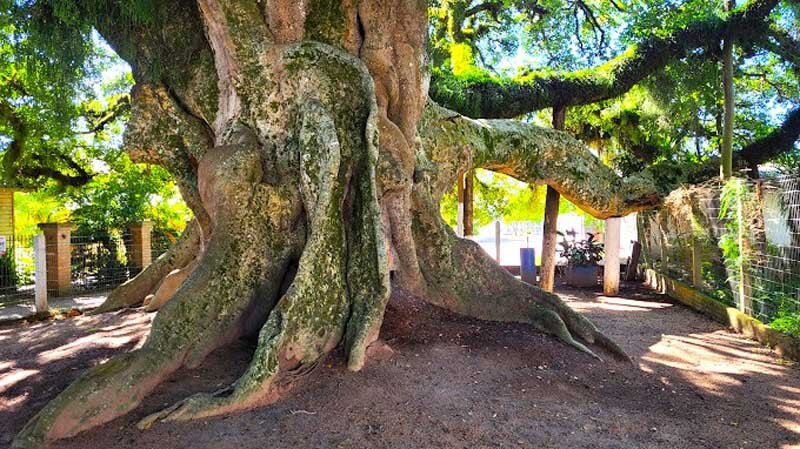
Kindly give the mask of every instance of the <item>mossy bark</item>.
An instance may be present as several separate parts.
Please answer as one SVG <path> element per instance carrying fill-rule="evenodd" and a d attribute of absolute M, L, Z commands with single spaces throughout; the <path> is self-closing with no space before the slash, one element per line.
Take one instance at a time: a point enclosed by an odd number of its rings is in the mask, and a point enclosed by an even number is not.
<path fill-rule="evenodd" d="M 259 334 L 258 347 L 248 370 L 235 384 L 221 392 L 196 395 L 144 420 L 141 424 L 214 415 L 271 403 L 339 344 L 345 347 L 350 370 L 363 367 L 368 347 L 377 339 L 390 289 L 388 259 L 393 256 L 397 284 L 442 307 L 482 319 L 527 322 L 592 355 L 588 344 L 597 344 L 622 357 L 624 353 L 584 318 L 554 296 L 514 279 L 471 242 L 457 238 L 439 216 L 439 202 L 461 173 L 482 166 L 531 182 L 545 182 L 597 217 L 615 216 L 655 205 L 658 199 L 646 176 L 622 180 L 567 134 L 510 121 L 472 121 L 427 101 L 425 58 L 426 4 L 413 0 L 323 2 L 198 0 L 197 4 L 173 0 L 162 6 L 181 23 L 159 21 L 122 30 L 110 26 L 120 6 L 111 1 L 98 28 L 133 66 L 137 80 L 125 145 L 136 160 L 160 164 L 172 171 L 197 219 L 179 246 L 109 298 L 102 311 L 137 304 L 171 271 L 184 268 L 188 274 L 172 295 L 162 294 L 152 331 L 143 347 L 91 370 L 35 416 L 13 443 L 15 448 L 30 448 L 89 429 L 130 411 L 161 381 L 182 366 L 197 366 L 210 351 L 241 336 Z M 153 78 L 148 67 L 169 63 L 169 72 Z"/>

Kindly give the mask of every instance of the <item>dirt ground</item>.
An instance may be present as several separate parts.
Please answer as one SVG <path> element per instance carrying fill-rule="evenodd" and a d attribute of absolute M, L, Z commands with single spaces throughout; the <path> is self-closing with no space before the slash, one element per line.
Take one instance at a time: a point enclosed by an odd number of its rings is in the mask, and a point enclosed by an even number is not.
<path fill-rule="evenodd" d="M 224 417 L 188 423 L 159 424 L 144 432 L 133 426 L 139 418 L 196 391 L 211 391 L 234 380 L 245 368 L 253 347 L 244 343 L 215 352 L 200 369 L 179 371 L 130 415 L 54 446 L 58 448 L 214 449 L 287 448 L 708 448 L 800 448 L 800 370 L 766 350 L 670 300 L 634 286 L 624 286 L 622 298 L 607 298 L 593 292 L 561 290 L 572 306 L 586 314 L 633 356 L 636 366 L 612 361 L 601 363 L 523 325 L 488 323 L 457 317 L 398 292 L 393 296 L 382 334 L 395 353 L 370 361 L 360 374 L 346 371 L 341 353 L 334 355 L 288 396 L 273 406 Z M 0 326 L 0 447 L 6 447 L 22 425 L 84 369 L 141 343 L 152 317 L 136 310 L 93 317 L 78 317 L 62 321 Z"/>

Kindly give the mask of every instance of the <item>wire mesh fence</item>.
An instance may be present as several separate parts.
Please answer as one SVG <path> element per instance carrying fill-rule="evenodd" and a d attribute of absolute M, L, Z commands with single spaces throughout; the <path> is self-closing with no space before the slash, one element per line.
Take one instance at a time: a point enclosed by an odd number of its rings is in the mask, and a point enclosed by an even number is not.
<path fill-rule="evenodd" d="M 130 245 L 130 236 L 127 232 L 123 234 L 91 235 L 87 236 L 79 235 L 72 235 L 70 242 L 71 248 L 70 252 L 71 294 L 112 288 L 128 280 L 132 274 L 128 256 Z"/>
<path fill-rule="evenodd" d="M 151 239 L 151 260 L 156 260 L 160 256 L 166 252 L 172 245 L 175 242 L 176 238 L 167 235 L 163 233 L 154 232 Z"/>
<path fill-rule="evenodd" d="M 659 210 L 641 214 L 639 218 L 640 238 L 646 263 L 667 275 L 689 283 L 719 300 L 733 306 L 762 321 L 787 332 L 800 335 L 800 179 L 796 176 L 778 176 L 757 180 L 735 178 L 725 183 L 715 180 L 677 190 L 670 195 Z"/>
<path fill-rule="evenodd" d="M 0 304 L 14 303 L 34 298 L 34 272 L 35 268 L 33 254 L 33 236 L 17 236 L 6 242 L 5 252 L 0 257 Z"/>

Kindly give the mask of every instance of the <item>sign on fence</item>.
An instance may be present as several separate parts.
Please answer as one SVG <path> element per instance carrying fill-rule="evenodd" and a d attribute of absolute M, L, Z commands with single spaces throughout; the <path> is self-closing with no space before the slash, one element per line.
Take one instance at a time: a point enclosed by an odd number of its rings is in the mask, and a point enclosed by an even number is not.
<path fill-rule="evenodd" d="M 6 236 L 0 235 L 0 257 L 5 256 L 7 252 L 7 240 Z"/>

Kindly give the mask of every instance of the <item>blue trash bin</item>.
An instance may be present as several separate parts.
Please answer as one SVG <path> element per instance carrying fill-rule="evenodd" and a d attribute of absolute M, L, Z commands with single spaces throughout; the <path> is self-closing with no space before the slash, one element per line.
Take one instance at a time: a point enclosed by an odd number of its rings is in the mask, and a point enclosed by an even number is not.
<path fill-rule="evenodd" d="M 536 285 L 537 281 L 535 254 L 534 248 L 520 248 L 520 270 L 522 281 L 523 281 L 532 285 Z"/>

